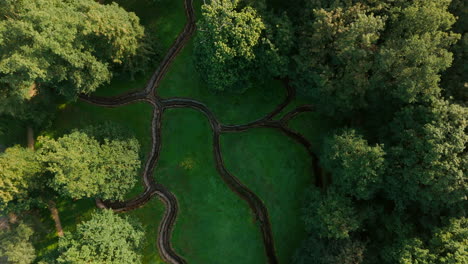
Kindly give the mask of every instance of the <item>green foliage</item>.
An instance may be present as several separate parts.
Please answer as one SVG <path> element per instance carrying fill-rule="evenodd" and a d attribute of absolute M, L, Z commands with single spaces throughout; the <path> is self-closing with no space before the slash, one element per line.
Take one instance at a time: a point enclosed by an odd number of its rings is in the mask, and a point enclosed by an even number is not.
<path fill-rule="evenodd" d="M 43 169 L 35 154 L 32 150 L 26 149 L 19 146 L 7 148 L 5 152 L 0 154 L 0 210 L 17 211 L 30 208 L 29 207 L 33 201 L 31 198 L 31 192 L 41 187 L 41 176 Z"/>
<path fill-rule="evenodd" d="M 337 240 L 319 239 L 311 235 L 303 244 L 300 251 L 294 256 L 294 264 L 361 264 L 364 258 L 365 244 L 358 240 L 352 239 Z"/>
<path fill-rule="evenodd" d="M 454 59 L 452 66 L 443 77 L 443 86 L 445 89 L 445 94 L 448 96 L 453 96 L 456 101 L 468 103 L 468 29 L 468 3 L 463 0 L 452 0 L 450 11 L 458 18 L 453 27 L 454 31 L 461 34 L 462 36 L 461 40 L 453 47 Z"/>
<path fill-rule="evenodd" d="M 291 36 L 292 26 L 286 15 L 278 16 L 265 12 L 264 18 L 257 10 L 250 6 L 241 7 L 239 0 L 213 0 L 202 6 L 203 17 L 198 23 L 199 31 L 196 46 L 196 57 L 198 69 L 210 87 L 216 90 L 243 91 L 249 87 L 252 79 L 260 80 L 284 74 L 287 61 L 285 55 L 291 46 Z"/>
<path fill-rule="evenodd" d="M 139 41 L 144 36 L 144 30 L 139 24 L 139 20 L 135 14 L 127 12 L 116 4 L 102 5 L 93 0 L 70 1 L 52 0 L 37 0 L 33 1 L 19 0 L 5 0 L 0 3 L 0 53 L 1 61 L 0 66 L 1 100 L 17 100 L 21 102 L 24 98 L 29 98 L 32 85 L 36 85 L 38 89 L 55 88 L 59 93 L 73 98 L 78 93 L 91 93 L 100 85 L 109 81 L 112 75 L 109 67 L 113 64 L 120 64 L 136 53 Z"/>
<path fill-rule="evenodd" d="M 351 195 L 359 199 L 370 199 L 376 191 L 382 187 L 382 176 L 385 167 L 384 152 L 382 145 L 370 146 L 362 136 L 356 134 L 355 130 L 347 129 L 336 135 L 330 137 L 325 140 L 321 164 L 324 168 L 333 173 L 333 184 L 340 193 Z"/>
<path fill-rule="evenodd" d="M 463 264 L 468 262 L 468 253 L 466 249 L 468 242 L 468 219 L 464 217 L 460 218 L 461 219 L 452 218 L 447 225 L 441 228 L 436 228 L 430 239 L 426 243 L 419 238 L 410 238 L 398 241 L 398 243 L 385 251 L 385 258 L 388 263 L 407 264 L 417 263 L 424 264 Z"/>
<path fill-rule="evenodd" d="M 440 88 L 438 84 L 440 80 L 440 73 L 450 67 L 453 57 L 447 49 L 458 40 L 459 35 L 448 31 L 455 22 L 455 17 L 447 11 L 450 1 L 444 0 L 423 1 L 419 0 L 406 8 L 393 13 L 391 20 L 392 27 L 377 59 L 378 64 L 381 67 L 376 68 L 376 77 L 373 81 L 386 93 L 403 102 L 408 103 L 420 101 L 426 101 L 440 94 Z"/>
<path fill-rule="evenodd" d="M 408 103 L 428 101 L 440 95 L 441 91 L 439 86 L 440 74 L 451 65 L 452 55 L 448 50 L 460 36 L 449 31 L 456 19 L 447 10 L 450 1 L 428 0 L 429 1 L 415 0 L 402 5 L 399 1 L 385 4 L 378 1 L 369 1 L 368 6 L 350 1 L 336 1 L 325 9 L 315 9 L 311 15 L 305 16 L 300 32 L 299 53 L 295 58 L 297 66 L 293 77 L 296 87 L 313 99 L 322 113 L 338 118 L 342 117 L 349 118 L 357 113 L 371 109 L 389 108 Z"/>
<path fill-rule="evenodd" d="M 121 217 L 115 214 L 110 210 L 104 210 L 99 212 L 95 212 L 90 220 L 78 224 L 75 232 L 65 235 L 59 242 L 59 250 L 61 253 L 58 259 L 58 263 L 93 264 L 99 264 L 103 263 L 112 264 L 128 264 L 141 263 L 141 256 L 137 253 L 142 245 L 144 236 L 141 226 L 137 223 L 126 217 Z"/>
<path fill-rule="evenodd" d="M 2 258 L 6 258 L 6 263 L 17 264 L 28 264 L 33 263 L 36 257 L 35 249 L 31 243 L 30 239 L 33 234 L 33 230 L 27 225 L 22 222 L 15 226 L 16 227 L 11 227 L 6 230 L 0 230 L 0 261 Z"/>
<path fill-rule="evenodd" d="M 433 210 L 438 211 L 465 202 L 468 189 L 465 183 L 468 165 L 468 156 L 466 150 L 468 139 L 468 109 L 463 107 L 443 101 L 435 101 L 432 105 L 426 106 L 418 105 L 406 107 L 399 112 L 390 126 L 393 136 L 394 145 L 388 149 L 389 161 L 389 166 L 386 189 L 389 194 L 399 205 L 404 206 L 416 201 L 424 211 Z"/>
<path fill-rule="evenodd" d="M 368 74 L 374 66 L 374 58 L 378 50 L 376 45 L 380 38 L 385 25 L 386 18 L 374 15 L 369 9 L 359 4 L 345 9 L 339 8 L 329 11 L 322 9 L 314 10 L 314 20 L 305 22 L 300 39 L 299 53 L 295 58 L 297 66 L 297 71 L 294 79 L 297 87 L 312 98 L 314 103 L 318 104 L 320 110 L 331 115 L 342 115 L 350 111 L 362 108 L 367 105 L 366 94 L 370 87 Z"/>
<path fill-rule="evenodd" d="M 357 230 L 359 227 L 361 222 L 351 200 L 336 191 L 336 190 L 329 188 L 325 194 L 315 189 L 311 190 L 306 208 L 304 210 L 304 215 L 303 219 L 310 233 L 314 233 L 319 237 L 333 239 L 343 239 L 348 238 L 351 232 Z"/>
<path fill-rule="evenodd" d="M 53 180 L 51 182 L 51 186 L 60 193 L 73 198 L 94 197 L 113 200 L 118 200 L 123 198 L 127 191 L 133 187 L 136 181 L 136 174 L 140 166 L 139 153 L 139 145 L 137 139 L 119 140 L 113 140 L 105 139 L 101 142 L 83 132 L 75 131 L 56 140 L 48 137 L 43 137 L 37 138 L 41 145 L 39 151 L 41 161 L 46 164 L 46 169 L 54 175 Z"/>

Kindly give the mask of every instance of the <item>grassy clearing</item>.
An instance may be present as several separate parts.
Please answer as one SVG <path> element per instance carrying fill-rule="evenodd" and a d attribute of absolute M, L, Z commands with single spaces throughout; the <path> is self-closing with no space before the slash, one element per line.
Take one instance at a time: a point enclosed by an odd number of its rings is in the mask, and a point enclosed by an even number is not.
<path fill-rule="evenodd" d="M 215 114 L 220 121 L 226 124 L 239 124 L 255 120 L 262 117 L 269 112 L 273 110 L 276 105 L 282 102 L 286 95 L 286 91 L 280 81 L 270 80 L 241 94 L 229 93 L 217 93 L 207 88 L 205 83 L 201 79 L 195 67 L 194 63 L 193 52 L 194 40 L 191 40 L 188 44 L 175 60 L 164 79 L 162 81 L 158 89 L 158 94 L 162 97 L 188 97 L 202 102 L 208 106 Z"/>
<path fill-rule="evenodd" d="M 229 190 L 218 174 L 215 168 L 212 146 L 212 132 L 208 122 L 202 114 L 189 109 L 173 109 L 164 113 L 163 120 L 163 143 L 162 154 L 155 175 L 156 179 L 163 184 L 178 197 L 180 211 L 173 234 L 173 244 L 177 252 L 186 258 L 191 263 L 230 263 L 257 264 L 266 262 L 260 233 L 257 225 L 246 203 Z"/>
<path fill-rule="evenodd" d="M 291 258 L 295 250 L 304 237 L 305 232 L 301 217 L 301 208 L 303 204 L 304 192 L 313 182 L 312 166 L 308 155 L 305 149 L 294 141 L 278 131 L 271 129 L 264 128 L 249 130 L 248 132 L 223 134 L 221 139 L 223 155 L 228 169 L 263 200 L 269 211 L 277 251 L 280 263 L 291 263 Z"/>

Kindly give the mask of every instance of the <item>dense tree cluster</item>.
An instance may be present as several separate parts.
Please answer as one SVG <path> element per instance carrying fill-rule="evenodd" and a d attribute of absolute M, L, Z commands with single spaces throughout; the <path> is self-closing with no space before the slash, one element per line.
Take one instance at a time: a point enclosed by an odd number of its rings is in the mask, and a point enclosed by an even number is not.
<path fill-rule="evenodd" d="M 34 151 L 17 146 L 6 149 L 0 156 L 0 210 L 11 211 L 20 211 L 40 202 L 40 195 L 49 192 L 45 186 L 49 186 L 61 195 L 76 199 L 89 197 L 113 200 L 121 200 L 137 181 L 137 172 L 140 166 L 139 143 L 135 138 L 123 136 L 115 126 L 111 124 L 88 127 L 80 131 L 75 131 L 56 139 L 42 136 L 38 138 L 38 150 Z"/>
<path fill-rule="evenodd" d="M 320 151 L 320 164 L 330 177 L 320 189 L 312 186 L 304 212 L 304 219 L 309 235 L 295 256 L 295 263 L 400 263 L 467 263 L 466 246 L 468 240 L 466 210 L 468 188 L 466 176 L 468 172 L 468 112 L 466 97 L 466 55 L 464 49 L 467 29 L 466 18 L 460 17 L 468 11 L 461 1 L 438 0 L 420 1 L 313 1 L 304 2 L 307 7 L 295 24 L 298 29 L 298 48 L 291 77 L 299 91 L 324 115 L 331 116 L 344 128 L 335 131 L 325 138 Z"/>

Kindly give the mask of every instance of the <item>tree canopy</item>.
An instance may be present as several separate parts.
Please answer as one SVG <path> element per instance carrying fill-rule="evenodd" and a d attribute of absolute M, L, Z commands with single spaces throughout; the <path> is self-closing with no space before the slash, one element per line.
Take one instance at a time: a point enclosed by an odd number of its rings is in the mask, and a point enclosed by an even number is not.
<path fill-rule="evenodd" d="M 35 249 L 32 244 L 30 239 L 33 234 L 33 231 L 31 227 L 22 222 L 11 226 L 5 230 L 0 230 L 0 261 L 8 263 L 19 264 L 28 264 L 33 263 L 36 257 Z"/>
<path fill-rule="evenodd" d="M 468 172 L 468 156 L 466 149 L 468 142 L 468 109 L 460 106 L 443 101 L 437 101 L 428 106 L 418 105 L 405 107 L 397 113 L 394 121 L 390 126 L 393 135 L 392 139 L 394 143 L 389 149 L 389 167 L 386 184 L 388 193 L 398 204 L 403 205 L 416 202 L 426 211 L 434 210 L 438 211 L 442 209 L 466 202 L 468 189 L 466 182 L 466 176 Z"/>
<path fill-rule="evenodd" d="M 299 41 L 299 53 L 295 56 L 296 66 L 293 79 L 296 87 L 315 102 L 322 113 L 337 118 L 350 117 L 363 110 L 391 105 L 401 105 L 407 103 L 426 101 L 442 93 L 439 86 L 440 74 L 451 65 L 452 55 L 448 50 L 461 36 L 450 31 L 450 27 L 455 23 L 455 17 L 447 11 L 450 1 L 431 0 L 427 1 L 418 0 L 409 2 L 394 1 L 387 3 L 380 1 L 353 1 L 335 1 L 330 6 L 318 1 L 310 1 L 302 22 Z"/>
<path fill-rule="evenodd" d="M 241 92 L 250 87 L 252 79 L 260 81 L 264 78 L 269 78 L 286 74 L 287 59 L 286 55 L 291 46 L 292 36 L 292 26 L 286 14 L 276 16 L 265 10 L 259 11 L 246 3 L 238 0 L 212 0 L 202 6 L 202 17 L 198 23 L 199 30 L 196 45 L 196 61 L 199 71 L 210 87 L 216 90 L 224 90 Z"/>
<path fill-rule="evenodd" d="M 59 93 L 73 98 L 80 93 L 90 93 L 102 84 L 110 81 L 112 75 L 110 66 L 121 63 L 136 53 L 139 41 L 144 36 L 144 30 L 135 14 L 127 12 L 116 4 L 102 5 L 93 0 L 67 1 L 59 0 L 6 0 L 0 2 L 0 98 L 2 102 L 12 101 L 18 103 L 33 96 L 36 92 L 46 88 L 53 88 Z"/>
<path fill-rule="evenodd" d="M 309 234 L 296 256 L 295 263 L 386 263 L 390 264 L 429 263 L 466 263 L 468 259 L 462 246 L 466 243 L 466 205 L 468 189 L 466 178 L 468 165 L 467 146 L 468 125 L 465 93 L 466 89 L 464 39 L 454 45 L 467 32 L 466 19 L 459 16 L 466 13 L 466 7 L 457 0 L 421 1 L 338 0 L 334 1 L 309 0 L 305 2 L 306 8 L 295 22 L 299 30 L 298 51 L 294 58 L 295 66 L 290 74 L 294 84 L 305 99 L 314 104 L 322 115 L 333 117 L 340 128 L 324 139 L 319 152 L 321 166 L 327 171 L 327 183 L 308 197 L 304 211 L 304 220 Z M 360 245 L 354 251 L 360 254 L 347 254 L 348 259 L 339 258 L 352 245 Z M 456 64 L 447 72 L 453 61 L 453 50 Z"/>
<path fill-rule="evenodd" d="M 93 264 L 103 263 L 114 264 L 128 264 L 141 263 L 140 256 L 137 252 L 141 247 L 143 242 L 144 234 L 140 225 L 133 220 L 126 217 L 122 217 L 115 214 L 110 210 L 104 210 L 93 213 L 92 218 L 77 225 L 76 231 L 67 234 L 59 240 L 59 245 L 60 257 L 56 260 L 60 263 Z"/>
<path fill-rule="evenodd" d="M 28 209 L 33 200 L 31 198 L 31 192 L 40 187 L 42 182 L 41 175 L 43 172 L 43 167 L 32 150 L 23 148 L 19 146 L 15 146 L 7 149 L 4 153 L 0 153 L 0 210 L 14 211 Z"/>
<path fill-rule="evenodd" d="M 385 153 L 382 145 L 370 146 L 362 136 L 357 135 L 355 131 L 349 129 L 325 139 L 323 157 L 321 163 L 324 168 L 333 172 L 333 185 L 337 187 L 340 193 L 351 195 L 359 199 L 370 199 L 373 195 L 381 186 L 385 165 L 385 161 L 384 157 Z"/>
<path fill-rule="evenodd" d="M 98 197 L 104 199 L 116 200 L 123 199 L 124 195 L 133 187 L 137 180 L 136 174 L 140 166 L 139 153 L 139 144 L 137 140 L 133 138 L 122 140 L 117 139 L 115 140 L 106 139 L 99 141 L 93 137 L 83 132 L 75 131 L 60 138 L 54 139 L 47 137 L 43 137 L 37 138 L 41 146 L 39 150 L 39 155 L 41 160 L 45 165 L 46 170 L 53 174 L 53 178 L 51 181 L 51 186 L 60 193 L 73 198 L 94 197 Z"/>

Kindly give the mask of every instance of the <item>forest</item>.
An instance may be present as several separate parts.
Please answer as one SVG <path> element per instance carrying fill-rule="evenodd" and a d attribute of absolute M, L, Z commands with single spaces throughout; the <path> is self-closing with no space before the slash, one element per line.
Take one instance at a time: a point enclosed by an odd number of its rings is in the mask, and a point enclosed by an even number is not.
<path fill-rule="evenodd" d="M 0 263 L 25 264 L 127 264 L 136 263 L 147 264 L 238 264 L 468 264 L 468 2 L 463 0 L 41 0 L 0 0 Z"/>

